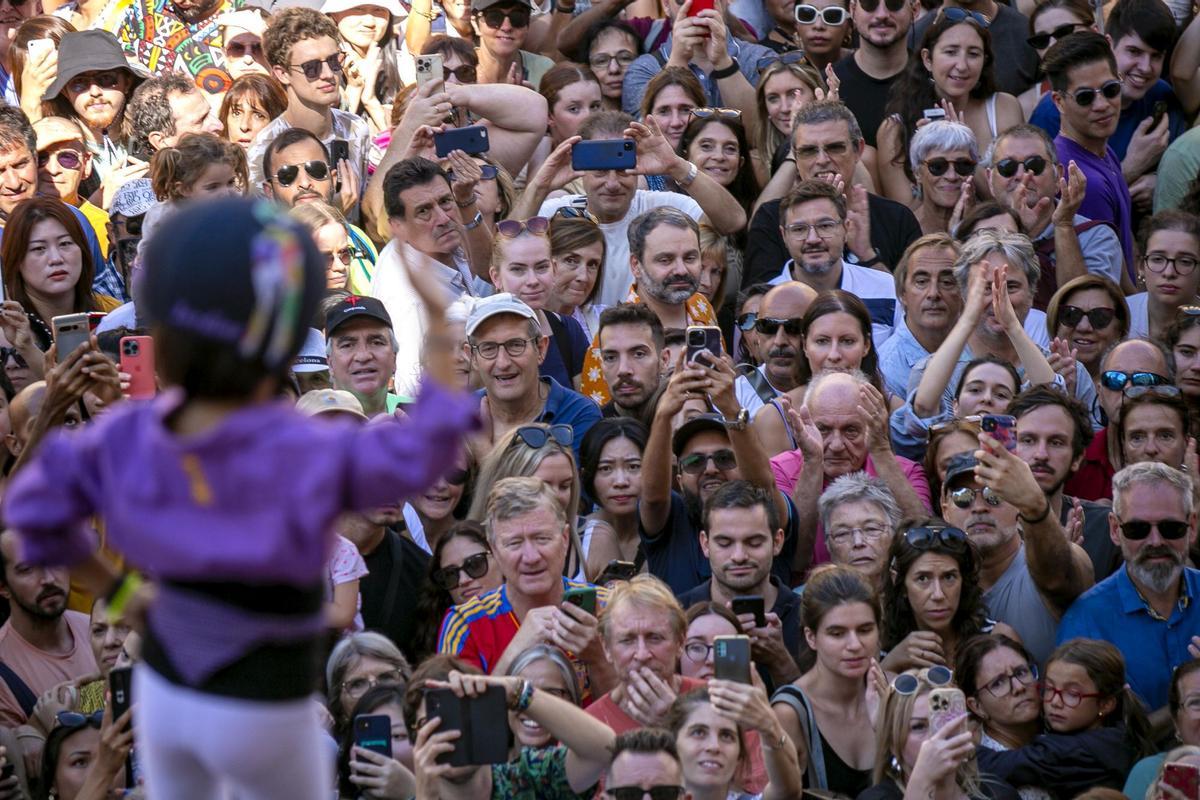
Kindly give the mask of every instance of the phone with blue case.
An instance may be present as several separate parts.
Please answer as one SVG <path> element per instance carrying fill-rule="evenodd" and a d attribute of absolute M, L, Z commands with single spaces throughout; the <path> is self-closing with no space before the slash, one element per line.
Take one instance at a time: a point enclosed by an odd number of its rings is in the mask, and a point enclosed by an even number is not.
<path fill-rule="evenodd" d="M 483 125 L 476 125 L 466 127 L 449 129 L 434 135 L 435 151 L 438 158 L 446 158 L 453 150 L 460 150 L 469 155 L 475 155 L 488 152 L 490 146 L 487 127 Z"/>
<path fill-rule="evenodd" d="M 613 140 L 593 140 L 577 142 L 572 148 L 572 169 L 582 171 L 633 170 L 636 166 L 636 143 L 630 139 L 617 139 Z"/>

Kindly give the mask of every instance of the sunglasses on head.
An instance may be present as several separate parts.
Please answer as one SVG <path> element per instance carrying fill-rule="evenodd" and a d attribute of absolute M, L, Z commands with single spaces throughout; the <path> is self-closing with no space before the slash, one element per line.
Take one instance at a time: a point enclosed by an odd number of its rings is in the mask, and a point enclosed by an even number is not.
<path fill-rule="evenodd" d="M 435 585 L 444 590 L 449 591 L 457 588 L 460 583 L 460 574 L 465 572 L 470 579 L 477 579 L 483 577 L 488 571 L 489 565 L 488 561 L 490 553 L 485 551 L 468 557 L 460 564 L 446 566 L 432 572 L 430 578 Z"/>
<path fill-rule="evenodd" d="M 604 790 L 604 795 L 611 800 L 643 800 L 647 796 L 652 800 L 677 800 L 685 793 L 685 787 L 673 785 L 656 785 L 646 789 L 636 786 L 608 788 Z"/>
<path fill-rule="evenodd" d="M 914 694 L 920 687 L 921 683 L 919 675 L 906 672 L 896 676 L 891 683 L 892 690 L 901 695 L 908 696 Z M 940 687 L 950 684 L 954 673 L 947 667 L 938 665 L 928 668 L 925 672 L 925 680 L 931 685 Z"/>
<path fill-rule="evenodd" d="M 1042 50 L 1048 48 L 1052 41 L 1057 41 L 1075 32 L 1076 28 L 1084 26 L 1082 23 L 1067 23 L 1057 27 L 1050 31 L 1035 34 L 1027 38 L 1027 42 L 1033 49 Z"/>
<path fill-rule="evenodd" d="M 926 526 L 908 529 L 903 535 L 905 543 L 917 550 L 928 550 L 938 546 L 943 547 L 953 552 L 963 552 L 966 548 L 967 535 L 961 530 L 953 527 L 933 526 Z"/>
<path fill-rule="evenodd" d="M 299 177 L 299 172 L 302 166 L 309 177 L 315 180 L 327 180 L 330 174 L 329 165 L 323 160 L 312 160 L 299 164 L 282 166 L 275 173 L 274 180 L 280 187 L 289 187 Z"/>
<path fill-rule="evenodd" d="M 443 67 L 443 74 L 444 82 L 448 82 L 452 75 L 456 78 L 458 82 L 465 84 L 474 84 L 477 80 L 477 70 L 475 66 L 469 64 L 465 64 L 453 68 Z"/>
<path fill-rule="evenodd" d="M 1088 107 L 1092 105 L 1098 93 L 1109 100 L 1115 99 L 1120 96 L 1122 89 L 1122 81 L 1115 79 L 1107 81 L 1098 88 L 1080 88 L 1070 93 L 1076 104 L 1082 107 Z"/>
<path fill-rule="evenodd" d="M 989 487 L 985 487 L 979 490 L 968 487 L 961 487 L 947 492 L 948 496 L 955 506 L 961 509 L 969 508 L 974 502 L 977 495 L 981 492 L 986 504 L 993 507 L 999 506 L 1002 502 L 1002 498 Z"/>
<path fill-rule="evenodd" d="M 924 161 L 926 168 L 932 176 L 939 177 L 945 174 L 952 166 L 956 174 L 962 177 L 972 176 L 976 167 L 976 162 L 968 158 L 961 158 L 951 161 L 943 157 L 939 157 Z"/>
<path fill-rule="evenodd" d="M 1116 370 L 1106 370 L 1101 375 L 1101 384 L 1104 388 L 1114 391 L 1122 391 L 1128 383 L 1136 386 L 1147 386 L 1166 385 L 1170 383 L 1169 378 L 1150 372 L 1128 372 Z"/>
<path fill-rule="evenodd" d="M 563 206 L 555 211 L 553 217 L 556 218 L 561 217 L 567 219 L 585 219 L 597 225 L 600 224 L 598 218 L 584 208 L 580 208 L 572 206 Z"/>
<path fill-rule="evenodd" d="M 995 167 L 998 174 L 1005 178 L 1012 178 L 1017 172 L 1019 167 L 1024 167 L 1025 171 L 1037 176 L 1043 175 L 1048 162 L 1044 157 L 1034 155 L 1027 158 L 1022 161 L 1011 158 L 1006 158 L 996 162 Z"/>
<path fill-rule="evenodd" d="M 322 75 L 322 66 L 327 65 L 334 75 L 340 75 L 343 69 L 345 54 L 340 51 L 324 59 L 313 59 L 297 64 L 289 65 L 289 67 L 301 70 L 308 81 L 315 81 Z"/>
<path fill-rule="evenodd" d="M 867 14 L 874 14 L 880 5 L 880 0 L 858 0 L 858 4 Z M 908 4 L 907 0 L 885 0 L 885 5 L 888 11 L 894 13 L 898 12 L 905 8 Z"/>
<path fill-rule="evenodd" d="M 95 84 L 106 91 L 119 87 L 121 80 L 119 71 L 105 71 L 94 73 L 83 73 L 69 80 L 66 87 L 72 93 L 80 94 L 89 90 Z"/>
<path fill-rule="evenodd" d="M 239 59 L 244 57 L 248 53 L 254 58 L 261 58 L 263 55 L 262 43 L 256 42 L 248 44 L 234 41 L 230 43 L 225 49 L 226 54 L 233 59 Z"/>
<path fill-rule="evenodd" d="M 507 17 L 513 28 L 520 29 L 529 26 L 531 14 L 528 8 L 521 7 L 506 10 L 491 8 L 479 13 L 483 20 L 491 29 L 500 29 Z"/>
<path fill-rule="evenodd" d="M 690 115 L 696 118 L 705 120 L 716 118 L 730 120 L 740 120 L 742 115 L 741 111 L 737 109 L 724 108 L 718 107 L 695 107 L 690 110 Z"/>
<path fill-rule="evenodd" d="M 1086 311 L 1072 305 L 1065 305 L 1060 308 L 1059 319 L 1060 323 L 1074 329 L 1085 316 L 1094 330 L 1101 330 L 1107 327 L 1115 318 L 1115 309 L 1109 308 L 1097 307 Z"/>
<path fill-rule="evenodd" d="M 44 152 L 38 153 L 38 164 L 39 168 L 45 168 L 49 163 L 51 159 L 55 160 L 61 168 L 69 170 L 78 170 L 81 166 L 83 162 L 83 156 L 76 151 L 64 149 L 52 152 Z"/>
<path fill-rule="evenodd" d="M 760 73 L 775 64 L 781 64 L 788 65 L 806 62 L 806 57 L 804 53 L 799 51 L 792 51 L 781 55 L 775 54 L 762 57 L 756 63 L 756 70 Z"/>
<path fill-rule="evenodd" d="M 519 440 L 532 449 L 541 449 L 551 437 L 556 443 L 565 448 L 573 445 L 573 429 L 570 425 L 562 424 L 556 424 L 545 428 L 537 426 L 524 426 L 517 428 L 515 433 L 516 437 L 514 441 Z"/>
<path fill-rule="evenodd" d="M 758 317 L 754 323 L 754 328 L 757 333 L 767 336 L 774 336 L 782 325 L 785 335 L 794 336 L 800 335 L 802 327 L 802 318 L 780 319 L 776 318 Z"/>
<path fill-rule="evenodd" d="M 1158 385 L 1126 385 L 1122 391 L 1124 398 L 1129 399 L 1133 399 L 1148 395 L 1165 398 L 1175 398 L 1183 396 L 1181 390 L 1177 387 L 1173 385 L 1160 384 Z"/>
<path fill-rule="evenodd" d="M 1140 541 L 1148 538 L 1152 530 L 1157 529 L 1161 537 L 1166 540 L 1178 540 L 1184 538 L 1189 533 L 1189 524 L 1185 521 L 1167 519 L 1156 522 L 1149 522 L 1141 520 L 1132 520 L 1120 523 L 1122 534 L 1126 539 Z"/>
<path fill-rule="evenodd" d="M 982 14 L 955 7 L 943 7 L 940 12 L 941 17 L 955 23 L 966 21 L 970 21 L 985 29 L 990 28 L 990 22 L 989 18 Z"/>
<path fill-rule="evenodd" d="M 72 711 L 59 711 L 55 717 L 58 725 L 70 729 L 82 728 L 86 726 L 90 726 L 98 729 L 101 728 L 103 717 L 103 710 L 99 710 L 87 715 Z"/>
<path fill-rule="evenodd" d="M 757 317 L 757 312 L 746 312 L 736 318 L 736 325 L 742 332 L 749 332 L 756 329 Z"/>
<path fill-rule="evenodd" d="M 695 453 L 684 457 L 679 460 L 679 468 L 682 473 L 692 475 L 699 475 L 703 473 L 710 459 L 718 471 L 729 471 L 737 467 L 736 454 L 730 449 L 721 449 L 709 454 Z"/>
<path fill-rule="evenodd" d="M 536 216 L 523 221 L 510 219 L 501 220 L 496 225 L 496 231 L 506 238 L 515 238 L 525 231 L 537 236 L 545 235 L 549 227 L 549 218 Z"/>
<path fill-rule="evenodd" d="M 818 9 L 814 6 L 806 4 L 797 4 L 794 14 L 796 22 L 805 25 L 811 25 L 816 23 L 818 18 L 827 26 L 834 27 L 842 25 L 850 15 L 846 8 L 831 6 L 824 9 Z"/>
<path fill-rule="evenodd" d="M 480 164 L 481 174 L 481 180 L 495 180 L 498 175 L 498 168 L 489 164 Z M 458 180 L 457 174 L 451 171 L 447 175 L 452 182 Z"/>

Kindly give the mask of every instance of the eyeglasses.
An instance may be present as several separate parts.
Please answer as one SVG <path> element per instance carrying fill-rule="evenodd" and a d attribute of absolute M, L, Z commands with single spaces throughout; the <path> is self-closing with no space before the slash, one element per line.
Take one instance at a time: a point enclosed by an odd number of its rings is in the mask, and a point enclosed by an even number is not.
<path fill-rule="evenodd" d="M 896 676 L 891 683 L 892 690 L 901 695 L 908 696 L 914 694 L 921 685 L 919 674 L 905 672 Z M 954 673 L 947 667 L 938 665 L 928 668 L 925 672 L 925 681 L 934 686 L 944 686 L 950 684 Z"/>
<path fill-rule="evenodd" d="M 1080 27 L 1084 27 L 1083 23 L 1066 23 L 1055 28 L 1048 32 L 1043 32 L 1032 35 L 1027 38 L 1027 43 L 1033 48 L 1037 50 L 1043 50 L 1049 47 L 1052 41 L 1057 41 L 1073 33 Z"/>
<path fill-rule="evenodd" d="M 15 360 L 17 368 L 25 368 L 28 366 L 24 359 L 20 354 L 15 347 L 7 346 L 2 346 L 0 349 L 0 366 L 6 365 L 10 359 Z"/>
<path fill-rule="evenodd" d="M 100 729 L 103 719 L 103 710 L 99 710 L 87 715 L 72 711 L 59 711 L 55 717 L 58 725 L 70 729 L 82 728 L 88 726 Z"/>
<path fill-rule="evenodd" d="M 700 641 L 685 642 L 684 649 L 684 653 L 689 659 L 695 663 L 702 663 L 707 661 L 710 655 L 713 650 L 713 646 Z"/>
<path fill-rule="evenodd" d="M 1196 258 L 1189 256 L 1180 256 L 1172 258 L 1160 253 L 1153 253 L 1144 257 L 1143 261 L 1148 269 L 1156 273 L 1163 273 L 1169 263 L 1179 275 L 1184 276 L 1191 274 L 1196 268 L 1199 263 Z"/>
<path fill-rule="evenodd" d="M 794 155 L 797 159 L 804 160 L 811 160 L 817 158 L 822 152 L 830 158 L 834 158 L 842 156 L 848 153 L 850 149 L 850 143 L 846 141 L 829 143 L 823 146 L 817 145 L 805 145 L 794 148 Z"/>
<path fill-rule="evenodd" d="M 473 65 L 465 64 L 453 68 L 443 67 L 443 76 L 444 82 L 449 82 L 449 77 L 454 76 L 460 83 L 467 84 L 474 84 L 477 80 L 477 68 Z"/>
<path fill-rule="evenodd" d="M 496 180 L 499 171 L 498 167 L 488 164 L 479 165 L 481 172 L 480 180 Z M 450 170 L 448 177 L 452 182 L 458 180 L 457 174 Z"/>
<path fill-rule="evenodd" d="M 404 676 L 401 669 L 397 668 L 373 677 L 360 677 L 345 681 L 341 685 L 341 690 L 353 698 L 357 698 L 376 686 L 399 686 L 404 684 Z"/>
<path fill-rule="evenodd" d="M 444 590 L 450 591 L 458 587 L 460 583 L 460 574 L 465 573 L 470 579 L 477 579 L 482 577 L 489 571 L 489 553 L 485 551 L 467 557 L 461 564 L 447 566 L 431 572 L 430 579 L 435 585 Z"/>
<path fill-rule="evenodd" d="M 328 262 L 337 261 L 344 265 L 349 265 L 354 257 L 361 255 L 357 248 L 350 246 L 346 247 L 335 251 L 330 252 L 326 254 Z"/>
<path fill-rule="evenodd" d="M 580 208 L 572 206 L 564 206 L 557 209 L 551 219 L 561 217 L 567 219 L 585 219 L 597 225 L 600 224 L 598 218 L 584 208 Z"/>
<path fill-rule="evenodd" d="M 78 170 L 81 166 L 83 162 L 83 157 L 81 153 L 71 150 L 65 149 L 52 152 L 38 152 L 38 168 L 45 168 L 53 158 L 62 169 L 73 170 Z"/>
<path fill-rule="evenodd" d="M 841 222 L 833 220 L 825 220 L 815 224 L 799 223 L 794 223 L 785 227 L 787 233 L 800 239 L 807 239 L 811 231 L 815 229 L 818 236 L 822 239 L 828 239 L 834 236 L 837 230 L 842 226 Z"/>
<path fill-rule="evenodd" d="M 288 68 L 300 69 L 308 81 L 315 81 L 322 75 L 322 66 L 327 65 L 333 75 L 340 75 L 343 69 L 345 54 L 340 51 L 324 59 L 313 59 L 297 64 L 290 64 Z"/>
<path fill-rule="evenodd" d="M 263 55 L 262 43 L 256 42 L 248 44 L 235 41 L 226 46 L 225 51 L 228 56 L 234 59 L 238 59 L 243 58 L 248 52 L 254 58 L 261 58 Z"/>
<path fill-rule="evenodd" d="M 549 218 L 536 216 L 523 221 L 510 219 L 501 220 L 496 225 L 496 231 L 506 238 L 516 238 L 523 232 L 527 231 L 531 234 L 539 236 L 545 235 L 549 227 Z"/>
<path fill-rule="evenodd" d="M 315 180 L 323 181 L 329 178 L 330 172 L 329 165 L 323 160 L 311 160 L 302 164 L 286 165 L 279 168 L 274 175 L 274 181 L 281 187 L 288 187 L 299 177 L 299 172 L 302 166 L 309 177 Z"/>
<path fill-rule="evenodd" d="M 479 14 L 491 29 L 500 29 L 507 17 L 513 28 L 519 29 L 528 27 L 530 20 L 530 10 L 526 8 L 515 8 L 507 10 L 490 8 Z"/>
<path fill-rule="evenodd" d="M 573 443 L 573 429 L 570 425 L 562 424 L 555 424 L 548 427 L 532 426 L 522 426 L 516 429 L 514 442 L 519 440 L 532 449 L 540 449 L 551 439 L 564 448 L 571 447 Z"/>
<path fill-rule="evenodd" d="M 1124 538 L 1134 541 L 1139 541 L 1147 539 L 1153 529 L 1157 529 L 1162 539 L 1174 541 L 1184 538 L 1189 533 L 1189 524 L 1185 521 L 1167 519 L 1155 523 L 1139 520 L 1133 520 L 1119 523 Z"/>
<path fill-rule="evenodd" d="M 1084 699 L 1103 697 L 1103 693 L 1083 693 L 1073 689 L 1060 689 L 1056 687 L 1041 684 L 1039 691 L 1042 701 L 1047 704 L 1052 703 L 1055 697 L 1059 697 L 1066 708 L 1077 708 Z"/>
<path fill-rule="evenodd" d="M 630 51 L 624 50 L 613 54 L 598 54 L 592 55 L 589 59 L 590 66 L 595 70 L 607 69 L 610 68 L 612 63 L 616 62 L 621 69 L 627 68 L 636 58 L 636 54 Z"/>
<path fill-rule="evenodd" d="M 775 336 L 781 325 L 787 336 L 800 336 L 802 329 L 802 318 L 791 318 L 785 319 L 758 317 L 753 324 L 756 332 L 762 335 L 771 337 Z"/>
<path fill-rule="evenodd" d="M 1086 311 L 1072 305 L 1065 305 L 1060 308 L 1059 323 L 1071 328 L 1075 328 L 1085 316 L 1094 330 L 1101 330 L 1107 327 L 1115 318 L 1115 309 L 1111 308 L 1097 307 Z"/>
<path fill-rule="evenodd" d="M 1128 385 L 1121 391 L 1125 399 L 1134 399 L 1148 395 L 1152 395 L 1163 398 L 1178 398 L 1182 396 L 1181 390 L 1174 385 L 1160 384 L 1143 386 L 1133 385 Z"/>
<path fill-rule="evenodd" d="M 966 21 L 970 21 L 985 29 L 990 28 L 990 19 L 983 14 L 955 7 L 943 7 L 940 12 L 941 17 L 955 23 Z"/>
<path fill-rule="evenodd" d="M 603 793 L 612 800 L 643 800 L 648 797 L 652 800 L 677 800 L 685 793 L 685 787 L 674 785 L 656 785 L 646 789 L 635 786 L 606 788 Z"/>
<path fill-rule="evenodd" d="M 973 174 L 977 164 L 974 160 L 967 158 L 961 158 L 951 161 L 942 157 L 925 160 L 924 165 L 931 175 L 939 177 L 945 174 L 952 166 L 956 174 L 962 177 L 967 177 Z"/>
<path fill-rule="evenodd" d="M 470 345 L 471 349 L 481 358 L 488 361 L 494 360 L 498 355 L 501 346 L 509 357 L 520 357 L 526 350 L 529 343 L 538 341 L 536 336 L 532 338 L 516 338 L 500 343 L 489 341 Z"/>
<path fill-rule="evenodd" d="M 1116 370 L 1106 370 L 1101 375 L 1101 387 L 1114 391 L 1122 391 L 1127 384 L 1142 386 L 1169 385 L 1170 381 L 1167 377 L 1151 372 L 1128 372 Z"/>
<path fill-rule="evenodd" d="M 93 73 L 84 72 L 71 79 L 65 86 L 70 93 L 81 94 L 91 89 L 94 84 L 105 90 L 116 89 L 121 83 L 122 77 L 120 71 L 113 70 Z"/>
<path fill-rule="evenodd" d="M 806 56 L 803 52 L 793 51 L 781 55 L 777 54 L 768 55 L 761 58 L 756 62 L 756 69 L 760 74 L 770 67 L 775 64 L 781 64 L 788 65 L 807 62 Z"/>
<path fill-rule="evenodd" d="M 981 491 L 968 487 L 961 487 L 948 492 L 949 497 L 956 507 L 963 509 L 969 508 L 974 503 L 976 495 L 980 492 L 988 506 L 997 507 L 1002 503 L 1002 498 L 989 487 L 984 487 Z"/>
<path fill-rule="evenodd" d="M 1109 100 L 1117 98 L 1121 94 L 1122 86 L 1122 81 L 1115 79 L 1107 81 L 1098 88 L 1081 88 L 1076 90 L 1071 94 L 1076 104 L 1082 107 L 1090 107 L 1099 93 Z"/>
<path fill-rule="evenodd" d="M 827 26 L 834 27 L 842 25 L 850 15 L 846 8 L 831 6 L 824 9 L 818 9 L 814 6 L 806 4 L 797 4 L 794 14 L 796 22 L 805 25 L 811 25 L 816 23 L 818 18 Z"/>
<path fill-rule="evenodd" d="M 735 324 L 742 332 L 749 332 L 757 329 L 757 312 L 746 312 L 736 318 Z"/>
<path fill-rule="evenodd" d="M 741 110 L 718 107 L 695 107 L 690 110 L 690 115 L 703 120 L 718 118 L 728 120 L 740 120 L 742 115 Z"/>
<path fill-rule="evenodd" d="M 1038 677 L 1036 665 L 1023 665 L 996 677 L 981 688 L 997 699 L 1005 697 L 1015 691 L 1017 684 L 1027 686 L 1036 681 Z"/>
<path fill-rule="evenodd" d="M 908 4 L 908 0 L 885 0 L 885 4 L 888 11 L 894 13 L 898 12 L 905 8 Z M 875 13 L 880 4 L 880 0 L 858 0 L 858 4 L 866 13 L 871 14 Z"/>
<path fill-rule="evenodd" d="M 868 541 L 877 541 L 891 530 L 884 525 L 870 524 L 863 527 L 845 528 L 838 528 L 828 533 L 828 539 L 837 544 L 846 544 L 851 542 L 856 534 Z"/>
<path fill-rule="evenodd" d="M 940 546 L 957 553 L 966 551 L 967 536 L 962 530 L 952 527 L 926 526 L 908 529 L 903 535 L 905 542 L 914 549 L 924 551 Z M 965 490 L 973 493 L 974 490 L 965 487 L 955 492 Z M 965 505 L 959 505 L 960 509 L 970 506 L 969 502 Z M 952 499 L 955 493 L 951 492 Z M 987 496 L 985 488 L 985 500 Z M 972 493 L 972 502 L 974 497 Z"/>
<path fill-rule="evenodd" d="M 1042 175 L 1048 163 L 1044 157 L 1034 155 L 1021 161 L 1011 158 L 1006 158 L 996 162 L 995 167 L 998 174 L 1005 178 L 1012 178 L 1017 172 L 1018 168 L 1023 166 L 1025 171 L 1037 176 Z"/>
<path fill-rule="evenodd" d="M 679 468 L 682 473 L 690 475 L 699 475 L 704 472 L 708 462 L 712 462 L 715 469 L 724 472 L 736 468 L 737 464 L 736 457 L 733 451 L 729 449 L 721 449 L 709 454 L 697 453 L 679 459 Z"/>

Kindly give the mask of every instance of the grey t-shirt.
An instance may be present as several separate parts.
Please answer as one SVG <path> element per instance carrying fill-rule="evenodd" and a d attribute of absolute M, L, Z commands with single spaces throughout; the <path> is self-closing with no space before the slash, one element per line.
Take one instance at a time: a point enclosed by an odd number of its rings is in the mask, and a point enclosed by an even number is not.
<path fill-rule="evenodd" d="M 983 597 L 993 619 L 1011 626 L 1017 633 L 1026 647 L 1040 666 L 1044 666 L 1055 645 L 1058 622 L 1041 595 L 1028 569 L 1023 543 L 1014 560 L 993 586 L 984 593 Z"/>

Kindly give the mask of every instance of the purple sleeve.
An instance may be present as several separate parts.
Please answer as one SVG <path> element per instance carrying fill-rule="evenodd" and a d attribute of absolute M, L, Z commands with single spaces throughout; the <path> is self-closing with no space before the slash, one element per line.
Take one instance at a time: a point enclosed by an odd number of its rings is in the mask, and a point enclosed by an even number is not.
<path fill-rule="evenodd" d="M 348 450 L 350 508 L 362 511 L 396 503 L 398 499 L 424 490 L 453 465 L 464 435 L 478 427 L 479 399 L 473 394 L 450 391 L 430 381 L 424 381 L 417 402 L 406 420 L 368 425 L 357 430 Z"/>
<path fill-rule="evenodd" d="M 896 457 L 902 465 L 911 486 L 920 499 L 927 511 L 932 511 L 932 502 L 931 491 L 928 480 L 921 465 L 901 457 Z"/>

